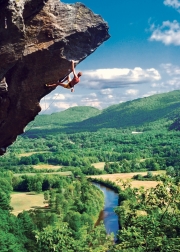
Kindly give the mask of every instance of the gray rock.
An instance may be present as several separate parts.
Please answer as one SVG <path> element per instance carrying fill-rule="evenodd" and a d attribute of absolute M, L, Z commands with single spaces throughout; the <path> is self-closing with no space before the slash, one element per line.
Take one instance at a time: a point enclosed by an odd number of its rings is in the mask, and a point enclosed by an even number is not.
<path fill-rule="evenodd" d="M 108 25 L 100 16 L 95 14 L 81 3 L 71 4 L 65 4 L 57 0 L 0 0 L 0 81 L 5 77 L 8 87 L 8 91 L 5 97 L 1 97 L 0 106 L 0 148 L 4 148 L 0 155 L 11 144 L 16 140 L 17 136 L 22 133 L 25 126 L 34 119 L 41 109 L 39 103 L 42 98 L 54 89 L 45 89 L 44 84 L 49 83 L 53 83 L 67 75 L 71 66 L 71 59 L 76 60 L 80 62 L 97 49 L 103 42 L 109 38 L 108 29 Z"/>

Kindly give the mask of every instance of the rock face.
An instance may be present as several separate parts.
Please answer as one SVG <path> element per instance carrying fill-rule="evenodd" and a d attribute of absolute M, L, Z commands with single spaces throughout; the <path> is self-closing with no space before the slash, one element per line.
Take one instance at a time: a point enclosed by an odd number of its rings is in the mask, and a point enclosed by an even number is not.
<path fill-rule="evenodd" d="M 58 0 L 0 0 L 0 97 L 0 156 L 6 151 L 6 147 L 12 144 L 16 139 L 17 135 L 22 133 L 25 126 L 34 119 L 41 109 L 39 103 L 40 99 L 52 91 L 44 87 L 45 83 L 53 83 L 67 75 L 70 71 L 72 59 L 80 62 L 97 49 L 97 47 L 109 38 L 107 23 L 98 15 L 95 14 L 81 3 L 77 3 L 73 5 L 63 3 Z"/>

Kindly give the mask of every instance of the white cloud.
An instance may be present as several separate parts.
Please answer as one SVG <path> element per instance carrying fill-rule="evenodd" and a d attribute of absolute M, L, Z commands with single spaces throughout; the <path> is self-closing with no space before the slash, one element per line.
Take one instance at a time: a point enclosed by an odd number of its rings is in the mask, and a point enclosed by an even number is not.
<path fill-rule="evenodd" d="M 170 63 L 166 63 L 168 64 L 161 64 L 161 66 L 164 70 L 165 68 L 166 73 L 171 76 L 178 75 L 180 75 L 180 66 L 177 66 Z"/>
<path fill-rule="evenodd" d="M 176 0 L 164 0 L 164 5 L 170 6 L 176 9 L 177 9 L 178 12 L 180 12 L 180 1 Z"/>
<path fill-rule="evenodd" d="M 101 103 L 101 101 L 100 100 L 96 98 L 97 99 L 91 99 L 88 97 L 84 97 L 83 99 L 82 97 L 81 104 L 83 106 L 89 106 L 96 107 L 100 109 L 102 108 Z"/>
<path fill-rule="evenodd" d="M 164 88 L 165 86 L 164 82 L 160 82 L 162 83 L 153 83 L 152 82 L 151 87 L 156 88 Z"/>
<path fill-rule="evenodd" d="M 52 98 L 54 100 L 65 100 L 65 95 L 57 93 L 56 92 Z"/>
<path fill-rule="evenodd" d="M 106 89 L 104 89 L 100 90 L 101 94 L 106 95 L 108 95 L 112 93 L 112 89 L 108 88 Z"/>
<path fill-rule="evenodd" d="M 123 68 L 101 69 L 85 71 L 83 73 L 83 79 L 81 84 L 85 87 L 93 89 L 106 89 L 106 90 L 114 88 L 118 88 L 126 86 L 130 86 L 133 84 L 142 84 L 149 83 L 155 80 L 160 80 L 161 78 L 160 74 L 159 73 L 156 69 L 152 68 L 148 69 L 143 69 L 139 67 L 135 67 L 134 69 Z"/>
<path fill-rule="evenodd" d="M 97 97 L 97 94 L 95 93 L 90 93 L 89 95 L 92 97 Z"/>
<path fill-rule="evenodd" d="M 167 84 L 173 87 L 173 89 L 180 89 L 180 79 L 178 78 L 174 78 L 172 79 L 167 81 Z"/>
<path fill-rule="evenodd" d="M 64 102 L 55 102 L 54 104 L 54 108 L 59 109 L 57 110 L 62 109 L 60 110 L 64 109 L 68 109 L 70 107 L 78 106 L 78 104 L 74 102 L 72 103 L 70 103 L 66 102 L 68 103 Z"/>
<path fill-rule="evenodd" d="M 154 23 L 151 27 L 151 29 L 153 32 L 150 38 L 151 41 L 159 41 L 165 44 L 165 45 L 169 45 L 172 44 L 177 46 L 180 45 L 180 24 L 175 20 L 172 22 L 168 21 L 164 21 L 160 27 L 159 25 L 156 29 L 154 25 Z"/>
<path fill-rule="evenodd" d="M 151 86 L 152 87 L 158 87 L 160 85 L 156 83 L 152 83 Z"/>
<path fill-rule="evenodd" d="M 158 91 L 150 91 L 146 93 L 141 97 L 146 97 L 151 96 L 158 93 Z"/>
<path fill-rule="evenodd" d="M 65 100 L 66 99 L 65 95 L 58 93 L 53 92 L 43 98 L 44 101 L 55 100 Z"/>
<path fill-rule="evenodd" d="M 134 96 L 138 94 L 140 92 L 136 89 L 129 89 L 127 90 L 126 90 L 125 94 L 128 95 L 130 95 Z"/>
<path fill-rule="evenodd" d="M 57 88 L 57 89 L 53 91 L 49 94 L 43 98 L 41 100 L 40 104 L 41 108 L 41 112 L 39 113 L 43 114 L 57 112 L 61 110 L 64 110 L 70 108 L 68 107 L 73 107 L 78 105 L 76 100 L 72 93 L 68 94 L 70 93 L 61 94 L 63 93 L 57 93 L 58 90 L 59 92 L 59 88 Z M 61 88 L 60 89 L 61 91 Z"/>
<path fill-rule="evenodd" d="M 49 112 L 50 110 L 50 108 L 49 103 L 45 103 L 43 100 L 41 103 L 41 109 L 42 111 L 46 111 Z"/>

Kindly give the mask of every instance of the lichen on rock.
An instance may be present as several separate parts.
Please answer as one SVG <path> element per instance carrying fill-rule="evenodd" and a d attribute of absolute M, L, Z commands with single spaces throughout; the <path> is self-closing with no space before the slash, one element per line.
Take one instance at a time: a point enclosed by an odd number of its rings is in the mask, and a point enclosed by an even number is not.
<path fill-rule="evenodd" d="M 100 16 L 95 14 L 84 5 L 80 3 L 72 4 L 65 4 L 58 0 L 0 0 L 0 80 L 6 80 L 8 88 L 4 95 L 0 93 L 0 155 L 4 154 L 6 148 L 14 142 L 19 134 L 23 133 L 24 128 L 41 110 L 39 103 L 42 97 L 48 94 L 50 90 L 44 87 L 44 83 L 53 83 L 67 75 L 70 71 L 72 59 L 80 62 L 96 50 L 99 45 L 109 38 L 107 23 Z"/>

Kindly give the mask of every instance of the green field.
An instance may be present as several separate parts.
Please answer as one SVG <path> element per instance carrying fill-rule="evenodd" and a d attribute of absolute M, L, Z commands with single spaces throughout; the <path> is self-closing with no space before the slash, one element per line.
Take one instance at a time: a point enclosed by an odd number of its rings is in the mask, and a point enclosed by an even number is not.
<path fill-rule="evenodd" d="M 46 169 L 54 171 L 58 170 L 63 167 L 61 166 L 46 164 L 39 164 L 37 165 L 33 165 L 33 168 L 39 170 L 41 170 L 43 173 L 43 169 Z"/>
<path fill-rule="evenodd" d="M 97 163 L 92 163 L 92 167 L 93 166 L 97 169 L 101 170 L 105 170 L 104 169 L 105 162 L 99 162 Z M 108 162 L 111 163 L 115 163 L 113 162 Z"/>
<path fill-rule="evenodd" d="M 26 157 L 30 156 L 34 154 L 44 153 L 48 153 L 50 151 L 31 151 L 33 152 L 29 152 L 18 154 L 19 157 Z"/>
<path fill-rule="evenodd" d="M 38 174 L 45 175 L 54 175 L 67 176 L 71 176 L 72 174 L 72 172 L 70 171 L 67 171 L 63 172 L 59 172 L 45 173 L 44 172 L 38 173 L 16 173 L 12 175 L 16 177 L 25 175 L 28 176 L 34 176 Z"/>
<path fill-rule="evenodd" d="M 133 188 L 134 187 L 138 188 L 143 187 L 146 189 L 154 187 L 156 187 L 156 185 L 160 182 L 154 181 L 146 181 L 134 180 L 132 179 L 134 175 L 140 174 L 140 175 L 144 176 L 148 173 L 146 172 L 132 172 L 130 173 L 119 173 L 111 174 L 93 175 L 87 177 L 89 177 L 101 179 L 105 180 L 109 180 L 121 186 L 122 184 L 122 180 L 123 182 L 127 181 L 131 181 L 130 182 Z M 152 174 L 155 175 L 161 174 L 165 174 L 165 171 L 163 170 L 159 171 L 153 171 Z"/>
<path fill-rule="evenodd" d="M 11 205 L 13 208 L 12 214 L 17 215 L 24 210 L 28 210 L 37 208 L 41 207 L 45 207 L 46 204 L 42 203 L 44 202 L 44 196 L 43 194 L 19 193 L 15 193 L 11 194 Z"/>
<path fill-rule="evenodd" d="M 105 162 L 100 162 L 96 163 L 92 163 L 92 167 L 93 166 L 97 169 L 104 170 L 104 168 Z"/>

